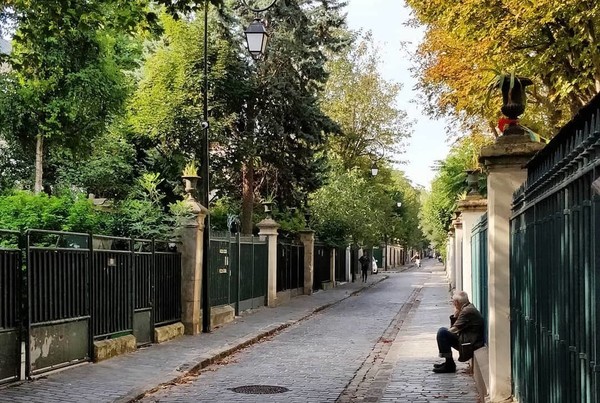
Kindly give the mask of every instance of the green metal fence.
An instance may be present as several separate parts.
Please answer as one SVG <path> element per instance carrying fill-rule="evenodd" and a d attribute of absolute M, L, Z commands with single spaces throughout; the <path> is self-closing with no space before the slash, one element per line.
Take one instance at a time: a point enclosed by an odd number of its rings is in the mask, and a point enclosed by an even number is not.
<path fill-rule="evenodd" d="M 600 331 L 598 333 L 600 305 L 600 201 L 590 185 L 600 176 L 600 96 L 596 96 L 592 102 L 582 109 L 528 165 L 527 181 L 515 194 L 511 224 L 511 318 L 513 391 L 516 398 L 522 403 L 576 403 L 595 402 L 600 393 Z"/>
<path fill-rule="evenodd" d="M 485 339 L 487 342 L 488 320 L 488 223 L 487 214 L 484 214 L 474 226 L 471 232 L 471 251 L 472 273 L 472 292 L 471 301 L 481 312 L 485 322 Z"/>
<path fill-rule="evenodd" d="M 268 265 L 268 253 L 266 240 L 251 236 L 236 236 L 226 232 L 211 232 L 209 256 L 210 261 L 209 270 L 209 293 L 211 306 L 229 305 L 235 305 L 237 315 L 241 311 L 264 305 L 266 296 Z"/>

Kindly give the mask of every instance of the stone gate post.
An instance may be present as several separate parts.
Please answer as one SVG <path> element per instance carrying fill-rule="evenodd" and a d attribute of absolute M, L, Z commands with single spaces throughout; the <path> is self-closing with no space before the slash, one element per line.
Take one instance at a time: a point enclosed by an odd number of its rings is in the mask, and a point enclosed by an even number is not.
<path fill-rule="evenodd" d="M 336 248 L 331 247 L 330 252 L 330 275 L 332 286 L 333 287 L 337 286 L 336 285 L 336 259 L 337 253 Z"/>
<path fill-rule="evenodd" d="M 203 236 L 205 228 L 205 220 L 209 211 L 194 199 L 190 191 L 184 202 L 188 207 L 191 213 L 191 217 L 186 221 L 181 229 L 181 257 L 182 261 L 181 288 L 182 321 L 185 334 L 194 335 L 201 332 L 202 317 L 201 306 L 202 270 L 203 244 Z"/>
<path fill-rule="evenodd" d="M 271 218 L 269 217 L 256 224 L 259 229 L 259 236 L 264 236 L 267 238 L 268 256 L 268 269 L 267 292 L 267 306 L 274 307 L 277 305 L 277 244 L 278 230 L 281 226 Z"/>
<path fill-rule="evenodd" d="M 304 246 L 304 288 L 303 293 L 306 295 L 311 295 L 313 291 L 314 269 L 314 249 L 315 235 L 314 231 L 308 229 L 300 231 L 300 238 Z"/>
<path fill-rule="evenodd" d="M 454 229 L 454 287 L 458 290 L 462 290 L 463 284 L 463 256 L 462 252 L 463 236 L 463 228 L 461 219 L 458 211 L 455 212 L 456 218 L 452 222 Z"/>
<path fill-rule="evenodd" d="M 513 193 L 526 179 L 525 163 L 544 146 L 540 143 L 535 143 L 522 133 L 500 136 L 495 144 L 483 148 L 479 158 L 488 171 L 487 185 L 488 199 L 488 295 L 489 313 L 488 336 L 489 364 L 489 396 L 491 402 L 500 402 L 511 398 L 511 349 L 510 326 L 510 248 L 510 221 Z"/>
<path fill-rule="evenodd" d="M 455 249 L 454 228 L 455 227 L 451 226 L 448 233 L 448 240 L 446 260 L 446 274 L 450 283 L 450 290 L 454 289 L 455 285 L 455 253 L 454 255 Z"/>

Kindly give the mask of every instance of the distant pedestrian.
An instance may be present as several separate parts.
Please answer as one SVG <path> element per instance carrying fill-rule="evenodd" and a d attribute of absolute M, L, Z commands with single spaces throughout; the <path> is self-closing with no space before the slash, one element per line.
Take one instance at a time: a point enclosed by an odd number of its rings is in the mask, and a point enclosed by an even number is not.
<path fill-rule="evenodd" d="M 371 260 L 368 256 L 366 252 L 363 252 L 363 254 L 359 259 L 359 261 L 361 265 L 361 269 L 362 275 L 361 277 L 363 282 L 367 282 L 367 274 L 371 265 Z"/>
<path fill-rule="evenodd" d="M 434 364 L 433 372 L 440 373 L 450 373 L 456 371 L 456 365 L 453 359 L 451 347 L 459 351 L 459 362 L 465 362 L 472 358 L 475 350 L 483 346 L 484 342 L 484 320 L 481 314 L 474 305 L 470 303 L 466 292 L 462 291 L 456 291 L 453 296 L 453 304 L 456 312 L 450 316 L 451 327 L 448 329 L 444 327 L 440 328 L 437 333 L 437 341 L 440 358 L 445 358 L 445 363 Z"/>

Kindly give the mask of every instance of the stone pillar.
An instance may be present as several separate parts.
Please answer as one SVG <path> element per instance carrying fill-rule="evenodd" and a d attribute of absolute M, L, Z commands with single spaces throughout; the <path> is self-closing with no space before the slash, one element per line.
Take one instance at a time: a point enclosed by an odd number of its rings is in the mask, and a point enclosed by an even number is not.
<path fill-rule="evenodd" d="M 330 277 L 331 279 L 332 287 L 336 287 L 336 269 L 335 271 L 336 265 L 336 250 L 335 248 L 331 248 L 330 253 Z"/>
<path fill-rule="evenodd" d="M 456 212 L 457 218 L 453 220 L 452 224 L 454 228 L 454 268 L 454 285 L 457 290 L 462 290 L 463 284 L 463 260 L 462 251 L 463 235 L 462 222 L 460 219 L 459 212 Z"/>
<path fill-rule="evenodd" d="M 281 226 L 271 218 L 266 218 L 257 224 L 259 231 L 259 236 L 263 236 L 267 238 L 268 254 L 268 269 L 267 292 L 267 306 L 274 307 L 277 305 L 277 244 L 278 230 Z"/>
<path fill-rule="evenodd" d="M 351 247 L 347 245 L 346 252 L 346 258 L 345 263 L 346 261 L 345 274 L 346 272 L 345 279 L 348 283 L 349 282 L 351 278 Z"/>
<path fill-rule="evenodd" d="M 473 287 L 472 278 L 472 274 L 471 233 L 475 223 L 487 209 L 487 200 L 480 195 L 469 195 L 466 199 L 459 201 L 458 206 L 459 211 L 461 211 L 461 216 L 463 236 L 463 247 L 462 251 L 463 271 L 463 282 L 462 289 L 472 298 Z"/>
<path fill-rule="evenodd" d="M 191 195 L 183 202 L 188 206 L 193 217 L 186 221 L 181 231 L 181 237 L 182 241 L 181 245 L 182 261 L 181 287 L 182 320 L 185 334 L 194 335 L 201 332 L 202 317 L 201 308 L 202 268 L 203 246 L 203 235 L 205 227 L 205 220 L 209 211 L 191 196 Z"/>
<path fill-rule="evenodd" d="M 488 327 L 489 373 L 489 397 L 491 402 L 501 402 L 511 398 L 511 368 L 510 309 L 510 224 L 511 208 L 514 192 L 526 179 L 525 163 L 543 147 L 542 143 L 532 143 L 526 135 L 505 135 L 499 137 L 495 144 L 483 148 L 480 157 L 488 172 L 487 184 L 488 200 L 488 290 L 489 322 Z"/>
<path fill-rule="evenodd" d="M 313 291 L 314 269 L 314 249 L 315 235 L 314 231 L 307 229 L 300 232 L 300 238 L 304 246 L 304 291 L 303 289 L 305 295 L 311 295 Z"/>
<path fill-rule="evenodd" d="M 446 274 L 448 278 L 450 285 L 450 289 L 455 288 L 455 258 L 454 253 L 455 249 L 454 244 L 455 246 L 454 239 L 454 227 L 451 227 L 448 233 L 447 257 L 446 260 Z"/>

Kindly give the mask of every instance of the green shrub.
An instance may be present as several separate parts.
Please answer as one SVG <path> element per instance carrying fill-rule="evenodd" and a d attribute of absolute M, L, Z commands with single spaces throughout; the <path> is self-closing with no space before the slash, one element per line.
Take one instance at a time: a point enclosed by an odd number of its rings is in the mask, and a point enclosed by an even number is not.
<path fill-rule="evenodd" d="M 16 191 L 5 196 L 0 196 L 0 228 L 5 229 L 23 231 L 29 229 L 39 229 L 61 231 L 85 232 L 97 230 L 100 221 L 100 213 L 94 210 L 90 200 L 83 198 L 77 198 L 71 195 L 55 196 L 49 196 L 45 194 L 35 194 L 25 191 Z"/>

